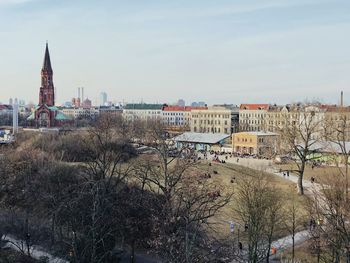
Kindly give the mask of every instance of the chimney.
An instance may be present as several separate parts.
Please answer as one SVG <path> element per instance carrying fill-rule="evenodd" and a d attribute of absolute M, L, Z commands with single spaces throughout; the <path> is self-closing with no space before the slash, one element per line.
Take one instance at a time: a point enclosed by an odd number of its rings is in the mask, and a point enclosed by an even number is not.
<path fill-rule="evenodd" d="M 81 92 L 82 97 L 81 98 L 81 102 L 85 101 L 84 100 L 84 87 L 81 87 L 82 93 Z"/>
<path fill-rule="evenodd" d="M 80 99 L 80 87 L 78 87 L 78 97 L 76 98 Z"/>
<path fill-rule="evenodd" d="M 344 106 L 343 101 L 343 91 L 341 91 L 341 93 L 340 106 L 343 107 Z"/>

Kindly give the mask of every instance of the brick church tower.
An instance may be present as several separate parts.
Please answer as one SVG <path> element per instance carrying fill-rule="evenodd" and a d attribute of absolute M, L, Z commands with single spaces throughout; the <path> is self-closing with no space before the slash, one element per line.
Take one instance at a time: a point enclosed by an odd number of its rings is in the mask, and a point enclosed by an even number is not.
<path fill-rule="evenodd" d="M 48 47 L 48 43 L 46 43 L 46 46 L 44 59 L 43 66 L 41 72 L 41 85 L 39 95 L 39 105 L 43 105 L 44 104 L 48 106 L 54 106 L 55 104 L 55 98 L 53 80 L 53 69 L 52 71 L 50 56 Z"/>
<path fill-rule="evenodd" d="M 62 126 L 66 124 L 70 124 L 71 120 L 61 112 L 59 108 L 55 106 L 55 91 L 53 81 L 53 73 L 48 46 L 47 42 L 45 52 L 43 65 L 41 71 L 41 85 L 39 93 L 39 104 L 35 108 L 31 115 L 27 119 L 34 126 L 38 128 L 45 128 L 58 127 Z"/>

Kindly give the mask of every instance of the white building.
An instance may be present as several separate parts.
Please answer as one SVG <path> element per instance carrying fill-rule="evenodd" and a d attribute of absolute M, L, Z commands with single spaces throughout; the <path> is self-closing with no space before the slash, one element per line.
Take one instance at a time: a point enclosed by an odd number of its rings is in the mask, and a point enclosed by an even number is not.
<path fill-rule="evenodd" d="M 161 120 L 162 118 L 162 112 L 164 105 L 162 104 L 151 104 L 142 103 L 138 104 L 126 104 L 123 110 L 123 116 L 126 120 L 130 121 L 139 120 L 147 121 L 152 120 Z"/>
<path fill-rule="evenodd" d="M 99 101 L 100 106 L 106 106 L 107 102 L 107 93 L 105 92 L 101 92 L 100 95 L 100 103 Z"/>
<path fill-rule="evenodd" d="M 63 114 L 72 119 L 95 119 L 99 115 L 99 111 L 98 108 L 61 108 L 60 110 Z"/>
<path fill-rule="evenodd" d="M 206 107 L 201 107 L 179 106 L 166 106 L 163 108 L 162 115 L 162 120 L 165 125 L 171 128 L 180 128 L 190 130 L 191 120 L 191 111 L 194 110 L 205 110 L 208 108 Z"/>

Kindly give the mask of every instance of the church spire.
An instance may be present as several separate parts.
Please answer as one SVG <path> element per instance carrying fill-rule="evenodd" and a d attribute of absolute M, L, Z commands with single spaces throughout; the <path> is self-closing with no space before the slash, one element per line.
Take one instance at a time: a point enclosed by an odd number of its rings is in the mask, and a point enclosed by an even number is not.
<path fill-rule="evenodd" d="M 48 42 L 46 42 L 46 46 L 44 60 L 43 64 L 42 71 L 45 71 L 49 73 L 52 73 L 52 69 L 51 64 L 49 51 L 48 46 Z"/>

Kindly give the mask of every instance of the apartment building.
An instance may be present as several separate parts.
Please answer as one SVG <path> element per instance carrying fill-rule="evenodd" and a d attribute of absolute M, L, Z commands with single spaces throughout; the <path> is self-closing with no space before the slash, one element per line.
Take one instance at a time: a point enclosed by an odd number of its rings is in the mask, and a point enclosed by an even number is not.
<path fill-rule="evenodd" d="M 287 124 L 292 125 L 296 124 L 299 120 L 301 110 L 302 110 L 300 106 L 296 105 L 286 105 L 282 106 L 276 105 L 270 105 L 264 120 L 265 126 L 263 130 L 271 132 L 276 132 L 280 133 L 286 126 Z"/>
<path fill-rule="evenodd" d="M 218 106 L 210 107 L 205 110 L 200 110 L 196 109 L 191 111 L 191 132 L 206 133 L 216 133 L 231 134 L 235 128 L 233 123 L 234 115 L 239 114 L 232 109 L 228 107 Z"/>
<path fill-rule="evenodd" d="M 278 106 L 274 105 L 270 107 L 267 113 L 265 121 L 267 131 L 276 132 L 281 132 L 289 125 L 295 126 L 301 129 L 307 124 L 313 131 L 313 137 L 318 138 L 324 137 L 325 114 L 328 107 L 327 105 L 311 104 L 301 105 L 303 104 L 292 104 L 294 105 Z"/>
<path fill-rule="evenodd" d="M 163 107 L 166 106 L 163 104 L 151 104 L 141 103 L 137 104 L 126 104 L 123 110 L 123 116 L 126 120 L 131 121 L 140 120 L 144 121 L 157 120 L 161 120 L 163 115 L 162 114 Z"/>
<path fill-rule="evenodd" d="M 242 131 L 260 131 L 264 130 L 266 125 L 265 122 L 266 117 L 268 109 L 269 109 L 269 104 L 241 104 L 239 110 L 239 130 Z"/>
<path fill-rule="evenodd" d="M 162 116 L 162 120 L 163 122 L 169 129 L 174 130 L 180 130 L 184 131 L 184 130 L 188 131 L 190 130 L 191 120 L 191 111 L 194 110 L 205 110 L 208 108 L 206 107 L 201 107 L 181 106 L 165 106 L 164 108 L 163 106 Z"/>
<path fill-rule="evenodd" d="M 350 106 L 346 107 L 342 106 L 331 106 L 326 109 L 325 116 L 325 130 L 328 141 L 329 140 L 335 141 L 336 140 L 342 140 L 350 142 Z"/>

